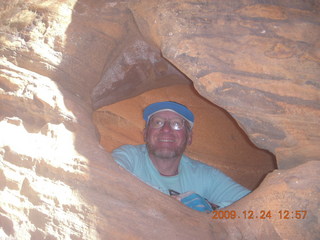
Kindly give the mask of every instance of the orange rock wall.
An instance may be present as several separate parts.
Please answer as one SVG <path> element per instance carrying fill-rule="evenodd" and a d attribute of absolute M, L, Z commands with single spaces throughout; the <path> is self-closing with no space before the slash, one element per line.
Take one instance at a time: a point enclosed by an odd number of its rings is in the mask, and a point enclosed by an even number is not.
<path fill-rule="evenodd" d="M 319 146 L 319 2 L 314 0 L 276 1 L 240 0 L 208 1 L 117 0 L 113 1 L 97 0 L 36 1 L 15 0 L 0 2 L 0 235 L 0 239 L 185 239 L 319 239 L 319 234 Z M 212 215 L 193 211 L 171 198 L 151 188 L 126 172 L 113 161 L 110 155 L 99 143 L 98 133 L 92 121 L 92 114 L 97 108 L 136 96 L 151 89 L 185 83 L 190 85 L 190 80 L 202 96 L 228 111 L 255 144 L 275 154 L 279 168 L 271 173 L 254 192 L 225 210 L 235 210 L 240 216 L 235 219 L 212 219 Z M 272 217 L 261 220 L 259 216 L 262 210 L 272 210 Z M 291 219 L 281 219 L 277 212 L 288 209 Z M 243 218 L 244 209 L 256 212 L 253 219 Z M 307 211 L 306 219 L 297 218 L 296 211 Z M 114 116 L 120 125 L 127 125 L 127 120 Z"/>
<path fill-rule="evenodd" d="M 270 1 L 263 2 L 255 1 L 204 1 L 192 2 L 182 1 L 170 2 L 159 0 L 153 0 L 146 3 L 139 1 L 132 4 L 134 15 L 144 36 L 149 39 L 161 49 L 163 56 L 191 79 L 199 93 L 206 98 L 229 112 L 257 146 L 268 150 L 276 155 L 279 168 L 289 168 L 311 160 L 319 160 L 319 150 L 318 145 L 320 140 L 319 131 L 320 105 L 319 82 L 320 70 L 319 66 L 320 60 L 319 44 L 320 34 L 320 7 L 318 1 L 279 1 L 275 4 Z"/>

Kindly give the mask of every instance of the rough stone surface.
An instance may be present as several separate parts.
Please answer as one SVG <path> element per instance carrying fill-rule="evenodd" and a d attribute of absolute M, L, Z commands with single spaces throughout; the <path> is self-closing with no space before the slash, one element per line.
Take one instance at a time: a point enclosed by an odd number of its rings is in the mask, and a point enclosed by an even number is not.
<path fill-rule="evenodd" d="M 279 168 L 289 168 L 311 160 L 319 160 L 320 152 L 318 145 L 320 138 L 319 124 L 320 112 L 320 96 L 319 92 L 320 58 L 319 44 L 320 34 L 320 5 L 318 1 L 278 1 L 276 5 L 269 1 L 264 1 L 262 5 L 257 1 L 199 1 L 195 2 L 179 1 L 173 2 L 154 0 L 147 3 L 140 1 L 132 7 L 137 21 L 143 33 L 162 49 L 162 55 L 193 80 L 196 89 L 208 99 L 228 111 L 237 121 L 255 144 L 276 154 Z"/>
<path fill-rule="evenodd" d="M 230 237 L 225 239 L 318 239 L 319 235 L 318 223 L 319 215 L 319 200 L 320 195 L 318 185 L 320 165 L 318 161 L 309 161 L 309 162 L 288 170 L 276 170 L 267 176 L 259 188 L 255 191 L 244 201 L 239 202 L 227 208 L 230 212 L 235 211 L 241 218 L 235 218 L 233 224 L 227 224 L 226 230 Z M 224 220 L 223 223 L 230 223 L 231 220 Z M 246 215 L 246 221 L 242 220 Z"/>
<path fill-rule="evenodd" d="M 138 1 L 70 0 L 66 1 L 2 0 L 0 6 L 0 239 L 7 239 L 263 239 L 319 239 L 319 160 L 319 144 L 319 1 L 260 1 L 256 0 L 194 1 Z M 290 214 L 298 210 L 307 211 L 306 219 L 281 219 L 276 215 L 269 219 L 212 219 L 212 215 L 196 212 L 144 184 L 113 162 L 109 153 L 100 146 L 97 130 L 92 121 L 93 109 L 137 95 L 149 89 L 179 83 L 189 83 L 191 81 L 202 96 L 228 111 L 256 145 L 274 153 L 280 169 L 270 174 L 254 192 L 229 208 L 240 214 L 244 211 L 288 210 Z"/>

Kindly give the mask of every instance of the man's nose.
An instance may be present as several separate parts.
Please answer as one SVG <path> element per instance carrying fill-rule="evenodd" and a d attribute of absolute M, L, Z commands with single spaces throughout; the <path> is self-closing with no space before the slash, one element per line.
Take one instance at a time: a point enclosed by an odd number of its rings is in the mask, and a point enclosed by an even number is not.
<path fill-rule="evenodd" d="M 168 121 L 166 121 L 163 126 L 162 125 L 161 131 L 166 132 L 168 132 L 172 130 L 171 125 L 170 127 L 170 122 Z"/>

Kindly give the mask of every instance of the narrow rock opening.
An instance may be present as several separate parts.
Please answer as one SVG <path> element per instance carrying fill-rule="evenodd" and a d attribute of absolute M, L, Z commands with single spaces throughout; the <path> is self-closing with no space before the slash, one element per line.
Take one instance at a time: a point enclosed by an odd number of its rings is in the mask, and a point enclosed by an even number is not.
<path fill-rule="evenodd" d="M 182 103 L 189 107 L 195 115 L 195 124 L 193 134 L 193 143 L 187 148 L 186 155 L 192 158 L 203 162 L 218 168 L 238 182 L 252 190 L 255 189 L 267 174 L 276 168 L 276 164 L 275 157 L 269 152 L 259 149 L 253 144 L 231 116 L 224 110 L 213 104 L 198 94 L 191 84 L 177 84 L 166 87 L 158 88 L 143 93 L 135 97 L 130 98 L 99 108 L 94 112 L 93 119 L 100 133 L 100 144 L 109 152 L 122 145 L 129 144 L 135 145 L 144 143 L 142 133 L 145 123 L 142 117 L 142 112 L 145 107 L 153 102 L 170 100 Z"/>
<path fill-rule="evenodd" d="M 319 5 L 313 1 L 271 1 L 267 4 L 261 1 L 98 1 L 79 0 L 67 1 L 31 1 L 15 0 L 1 4 L 0 113 L 0 239 L 7 239 L 253 239 L 318 239 L 319 173 L 319 50 Z M 276 161 L 265 160 L 257 153 L 250 158 L 243 157 L 250 151 L 231 144 L 241 139 L 253 148 L 246 135 L 228 133 L 231 127 L 221 128 L 222 123 L 233 122 L 238 127 L 234 120 L 227 117 L 226 121 L 203 118 L 211 115 L 200 109 L 212 104 L 205 100 L 201 106 L 194 105 L 192 94 L 177 98 L 188 90 L 168 91 L 178 83 L 186 83 L 180 71 L 189 76 L 202 96 L 229 111 L 255 143 L 276 155 L 279 169 L 268 175 L 256 191 L 232 206 L 240 214 L 247 209 L 257 214 L 255 219 L 215 219 L 186 207 L 154 189 L 148 188 L 113 162 L 109 154 L 99 146 L 91 119 L 92 105 L 102 119 L 106 116 L 115 121 L 105 124 L 99 117 L 103 127 L 114 128 L 119 132 L 117 136 L 109 132 L 105 141 L 112 144 L 139 143 L 143 126 L 141 111 L 149 103 L 161 95 L 153 93 L 166 86 L 166 99 L 170 96 L 205 115 L 196 115 L 197 122 L 208 122 L 218 128 L 214 131 L 196 131 L 207 135 L 196 138 L 208 140 L 207 136 L 216 141 L 204 149 L 198 148 L 195 142 L 188 151 L 190 156 L 214 165 L 252 190 Z M 231 157 L 224 156 L 217 150 L 212 153 L 201 150 L 211 150 L 212 146 L 229 147 Z M 273 216 L 268 219 L 258 219 L 259 213 L 271 209 Z M 101 110 L 105 106 L 124 111 L 116 114 L 113 109 Z M 288 218 L 279 216 L 284 210 L 289 213 Z M 212 110 L 214 116 L 224 115 L 217 110 Z M 301 211 L 307 213 L 306 218 L 301 218 Z M 130 118 L 121 114 L 133 113 Z M 151 88 L 150 97 L 145 96 Z M 227 138 L 218 137 L 218 133 Z M 208 159 L 214 155 L 214 161 Z"/>

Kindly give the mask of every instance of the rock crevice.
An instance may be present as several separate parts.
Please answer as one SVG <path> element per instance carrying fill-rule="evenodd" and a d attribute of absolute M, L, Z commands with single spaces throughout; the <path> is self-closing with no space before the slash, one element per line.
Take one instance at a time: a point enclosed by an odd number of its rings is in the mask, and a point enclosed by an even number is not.
<path fill-rule="evenodd" d="M 319 217 L 319 139 L 319 69 L 320 5 L 315 1 L 263 1 L 252 0 L 200 1 L 126 0 L 107 2 L 102 0 L 34 1 L 14 0 L 0 3 L 0 216 L 0 239 L 239 239 L 317 239 L 320 234 L 317 225 Z M 134 97 L 149 90 L 174 84 L 193 85 L 202 96 L 227 111 L 247 135 L 251 142 L 275 155 L 279 169 L 271 173 L 254 192 L 225 210 L 237 212 L 271 210 L 275 213 L 288 209 L 291 219 L 286 221 L 275 214 L 271 219 L 212 219 L 212 215 L 196 212 L 141 182 L 117 165 L 100 143 L 92 117 L 93 111 L 101 106 Z M 308 211 L 305 219 L 297 219 L 298 210 Z M 127 122 L 125 117 L 117 123 Z"/>

